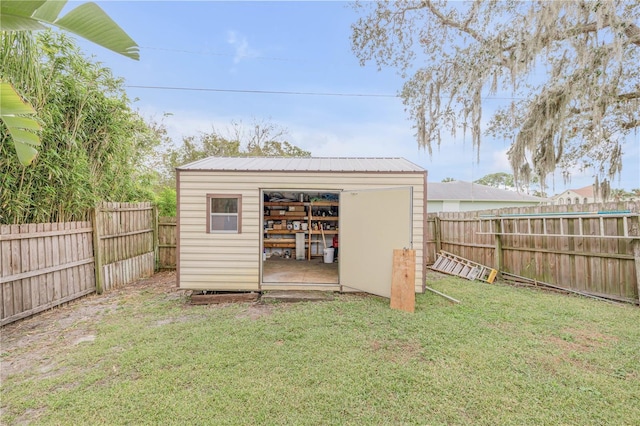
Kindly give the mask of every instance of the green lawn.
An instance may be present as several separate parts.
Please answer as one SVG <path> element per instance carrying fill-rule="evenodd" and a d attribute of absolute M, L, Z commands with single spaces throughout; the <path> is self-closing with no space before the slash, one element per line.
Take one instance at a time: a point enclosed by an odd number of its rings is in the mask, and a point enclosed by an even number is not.
<path fill-rule="evenodd" d="M 640 424 L 640 308 L 616 305 L 589 299 L 444 277 L 429 281 L 430 286 L 463 302 L 457 306 L 432 293 L 418 295 L 415 314 L 390 310 L 388 299 L 358 295 L 339 295 L 331 302 L 293 304 L 193 306 L 169 293 L 141 291 L 124 296 L 96 321 L 79 322 L 76 327 L 90 327 L 96 339 L 75 345 L 52 345 L 45 370 L 36 368 L 8 377 L 2 385 L 2 424 L 24 423 L 45 424 L 446 424 L 569 424 Z M 15 359 L 19 354 L 2 352 L 2 359 Z"/>

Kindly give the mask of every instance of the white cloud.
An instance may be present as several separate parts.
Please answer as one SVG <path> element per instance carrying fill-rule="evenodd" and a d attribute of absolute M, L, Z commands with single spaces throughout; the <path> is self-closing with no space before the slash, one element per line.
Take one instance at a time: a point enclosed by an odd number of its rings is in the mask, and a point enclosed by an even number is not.
<path fill-rule="evenodd" d="M 417 152 L 417 145 L 411 134 L 411 129 L 402 126 L 392 125 L 385 123 L 352 123 L 334 123 L 329 126 L 325 124 L 318 126 L 283 123 L 290 130 L 291 142 L 307 150 L 311 151 L 314 156 L 361 157 L 369 156 L 374 157 L 396 157 L 400 156 L 409 158 Z"/>
<path fill-rule="evenodd" d="M 238 64 L 242 59 L 253 56 L 258 56 L 258 52 L 255 50 L 249 47 L 249 43 L 246 36 L 242 35 L 235 31 L 228 31 L 227 36 L 227 41 L 235 50 L 235 55 L 233 59 L 234 64 Z"/>
<path fill-rule="evenodd" d="M 511 173 L 511 170 L 507 154 L 508 148 L 506 148 L 501 150 L 493 151 L 492 156 L 493 161 L 492 166 L 497 170 L 505 170 L 509 173 Z"/>

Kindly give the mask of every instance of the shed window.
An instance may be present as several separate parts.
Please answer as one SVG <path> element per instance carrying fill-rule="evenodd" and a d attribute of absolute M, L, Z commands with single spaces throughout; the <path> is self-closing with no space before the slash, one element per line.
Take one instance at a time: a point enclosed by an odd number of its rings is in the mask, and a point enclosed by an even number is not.
<path fill-rule="evenodd" d="M 241 233 L 241 195 L 213 194 L 207 194 L 207 233 Z"/>

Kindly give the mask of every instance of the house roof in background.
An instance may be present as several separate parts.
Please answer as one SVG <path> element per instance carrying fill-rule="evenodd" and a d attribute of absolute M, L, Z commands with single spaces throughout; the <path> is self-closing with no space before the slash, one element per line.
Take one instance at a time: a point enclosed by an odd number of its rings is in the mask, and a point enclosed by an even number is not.
<path fill-rule="evenodd" d="M 572 191 L 584 197 L 594 197 L 594 187 L 593 185 L 589 185 L 582 188 L 576 189 L 572 189 Z"/>
<path fill-rule="evenodd" d="M 393 172 L 400 173 L 417 172 L 426 173 L 425 169 L 403 158 L 397 157 L 372 158 L 358 157 L 217 157 L 213 156 L 178 167 L 177 170 L 245 171 L 292 172 L 300 171 L 309 172 Z"/>
<path fill-rule="evenodd" d="M 547 202 L 547 199 L 530 195 L 469 182 L 461 181 L 453 181 L 449 182 L 429 182 L 427 185 L 427 195 L 429 200 L 449 200 L 472 201 L 494 201 L 517 202 Z"/>
<path fill-rule="evenodd" d="M 573 193 L 578 195 L 582 197 L 590 198 L 594 198 L 595 194 L 594 187 L 593 185 L 589 185 L 582 188 L 576 189 L 567 189 L 560 193 L 552 196 L 553 199 L 556 199 L 569 193 Z"/>

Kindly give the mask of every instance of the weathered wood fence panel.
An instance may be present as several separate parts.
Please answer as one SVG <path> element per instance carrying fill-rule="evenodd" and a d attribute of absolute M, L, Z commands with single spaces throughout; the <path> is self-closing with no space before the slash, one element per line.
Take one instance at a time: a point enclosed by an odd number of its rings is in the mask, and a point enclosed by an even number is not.
<path fill-rule="evenodd" d="M 158 269 L 176 269 L 176 244 L 177 240 L 176 223 L 176 217 L 160 217 L 158 223 Z"/>
<path fill-rule="evenodd" d="M 638 302 L 638 253 L 634 254 L 635 246 L 640 245 L 640 203 L 635 202 L 602 204 L 547 206 L 468 212 L 451 212 L 430 214 L 428 220 L 433 223 L 434 236 L 428 240 L 435 242 L 429 245 L 434 251 L 428 254 L 428 260 L 435 259 L 437 251 L 444 250 L 482 264 L 510 273 L 564 287 L 610 298 L 631 302 Z"/>
<path fill-rule="evenodd" d="M 139 278 L 152 275 L 155 268 L 155 208 L 149 203 L 101 203 L 93 213 L 93 222 L 80 222 L 15 225 L 0 225 L 0 325 L 4 325 L 97 291 L 102 292 L 131 282 Z"/>
<path fill-rule="evenodd" d="M 66 223 L 31 224 L 25 225 L 0 225 L 0 311 L 1 325 L 18 320 L 91 293 L 95 291 L 93 247 L 91 234 L 93 230 L 91 222 L 72 222 Z"/>
<path fill-rule="evenodd" d="M 98 287 L 102 291 L 108 291 L 133 281 L 141 277 L 151 276 L 155 269 L 155 250 L 154 243 L 155 221 L 155 209 L 151 203 L 103 203 L 96 208 L 96 221 L 95 228 L 98 235 L 102 274 Z"/>

